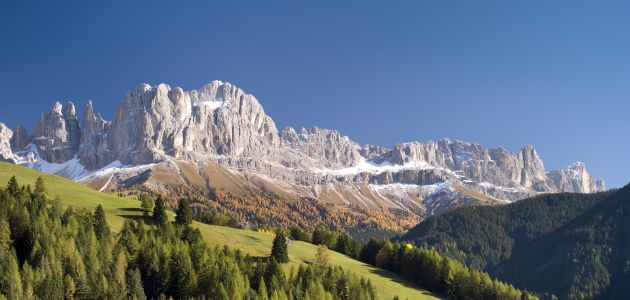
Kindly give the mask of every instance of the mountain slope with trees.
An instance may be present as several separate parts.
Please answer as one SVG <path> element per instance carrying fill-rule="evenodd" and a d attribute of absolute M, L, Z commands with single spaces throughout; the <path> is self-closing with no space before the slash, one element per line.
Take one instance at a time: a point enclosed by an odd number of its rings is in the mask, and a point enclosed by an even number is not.
<path fill-rule="evenodd" d="M 626 299 L 630 298 L 630 185 L 628 185 L 569 223 L 550 234 L 526 244 L 515 250 L 511 258 L 498 265 L 493 273 L 505 279 L 534 290 L 547 291 L 568 299 Z"/>
<path fill-rule="evenodd" d="M 543 195 L 527 199 L 505 206 L 485 206 L 464 208 L 429 218 L 412 229 L 402 237 L 402 240 L 411 241 L 418 245 L 425 245 L 436 248 L 439 252 L 459 260 L 473 267 L 486 270 L 492 269 L 495 265 L 511 256 L 514 249 L 527 242 L 548 234 L 586 211 L 610 195 L 609 192 L 590 194 L 571 194 L 567 193 Z"/>
<path fill-rule="evenodd" d="M 39 172 L 26 168 L 10 164 L 0 163 L 0 190 L 14 173 L 20 184 L 29 184 L 34 186 L 38 177 L 44 178 L 48 205 L 61 211 L 72 206 L 75 213 L 92 218 L 97 206 L 102 205 L 112 237 L 122 234 L 129 221 L 151 218 L 142 216 L 146 212 L 141 207 L 142 201 L 100 193 L 64 178 Z M 393 273 L 358 261 L 334 251 L 329 251 L 330 257 L 329 268 L 338 269 L 344 272 L 351 272 L 352 276 L 369 280 L 374 288 L 379 299 L 391 299 L 397 295 L 404 299 L 436 299 L 432 295 L 414 284 Z M 219 248 L 222 252 L 226 245 L 231 249 L 240 249 L 241 256 L 264 257 L 269 256 L 272 246 L 273 236 L 250 231 L 218 226 L 214 226 L 193 222 L 191 227 L 199 230 L 200 236 L 210 249 Z M 293 269 L 299 271 L 300 267 L 304 268 L 315 259 L 318 247 L 307 243 L 297 241 L 288 247 L 289 261 L 285 268 L 288 273 Z M 257 283 L 251 281 L 251 286 L 257 287 Z M 143 230 L 149 230 L 150 226 L 145 225 Z M 167 216 L 170 221 L 175 219 L 171 216 Z M 138 277 L 136 273 L 130 276 Z"/>
<path fill-rule="evenodd" d="M 620 190 L 591 194 L 551 194 L 539 196 L 501 207 L 485 207 L 465 208 L 430 218 L 407 233 L 400 239 L 435 248 L 441 253 L 475 267 L 480 268 L 501 279 L 513 283 L 520 288 L 531 290 L 543 295 L 556 295 L 563 299 L 587 299 L 594 298 L 611 299 L 626 298 L 630 296 L 630 290 L 625 286 L 630 268 L 630 222 L 630 185 Z"/>
<path fill-rule="evenodd" d="M 301 265 L 287 276 L 275 259 L 259 260 L 227 247 L 211 247 L 201 237 L 200 231 L 185 224 L 165 222 L 147 226 L 142 222 L 126 220 L 120 232 L 115 235 L 110 231 L 102 205 L 98 205 L 94 212 L 87 210 L 62 209 L 58 206 L 48 204 L 43 183 L 32 192 L 30 186 L 20 186 L 13 176 L 5 189 L 0 189 L 0 298 L 19 299 L 163 299 L 171 297 L 177 299 L 203 298 L 208 299 L 377 299 L 376 293 L 371 282 L 339 267 Z"/>

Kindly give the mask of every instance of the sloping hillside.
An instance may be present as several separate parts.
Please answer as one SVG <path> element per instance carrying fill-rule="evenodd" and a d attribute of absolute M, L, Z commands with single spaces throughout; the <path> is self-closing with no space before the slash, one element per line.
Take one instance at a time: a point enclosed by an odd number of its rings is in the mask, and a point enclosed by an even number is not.
<path fill-rule="evenodd" d="M 11 176 L 15 175 L 21 184 L 33 184 L 38 177 L 44 178 L 50 197 L 59 197 L 63 206 L 94 209 L 99 203 L 105 208 L 107 219 L 113 230 L 118 231 L 121 227 L 125 218 L 136 218 L 141 216 L 140 205 L 139 201 L 131 198 L 122 198 L 98 192 L 62 177 L 43 173 L 11 164 L 0 163 L 0 186 L 4 186 Z M 371 280 L 381 299 L 391 299 L 397 295 L 404 299 L 434 299 L 434 296 L 392 273 L 360 262 L 338 253 L 331 251 L 331 265 L 338 265 L 351 270 L 358 275 Z M 200 229 L 203 237 L 211 244 L 218 245 L 226 245 L 232 248 L 238 249 L 253 256 L 269 256 L 273 237 L 268 235 L 255 232 L 195 223 L 194 226 Z M 297 242 L 289 247 L 290 265 L 297 265 L 314 259 L 317 247 L 307 243 Z"/>
<path fill-rule="evenodd" d="M 118 231 L 122 227 L 123 221 L 123 217 L 141 216 L 140 202 L 132 198 L 123 198 L 108 194 L 102 193 L 86 187 L 71 180 L 58 176 L 40 172 L 13 164 L 0 162 L 0 185 L 4 186 L 11 176 L 15 176 L 18 180 L 20 184 L 28 184 L 33 185 L 38 177 L 42 177 L 46 183 L 49 198 L 59 198 L 63 206 L 70 206 L 78 208 L 88 208 L 92 209 L 101 203 L 107 214 L 107 220 L 114 231 Z"/>
<path fill-rule="evenodd" d="M 526 244 L 515 250 L 511 258 L 496 267 L 495 274 L 518 285 L 540 291 L 548 291 L 563 298 L 572 299 L 598 298 L 603 299 L 630 299 L 630 185 L 628 185 L 569 223 L 550 234 Z"/>
<path fill-rule="evenodd" d="M 618 299 L 630 297 L 628 282 L 630 270 L 630 185 L 620 190 L 593 194 L 553 194 L 543 195 L 500 207 L 478 207 L 461 209 L 427 219 L 405 235 L 402 239 L 437 248 L 441 253 L 457 259 L 469 265 L 484 269 L 497 278 L 514 284 L 518 287 L 542 294 L 555 295 L 563 299 Z"/>
<path fill-rule="evenodd" d="M 520 201 L 513 204 L 502 206 L 485 206 L 464 208 L 429 218 L 405 234 L 401 239 L 415 242 L 419 245 L 428 245 L 436 248 L 442 253 L 448 255 L 476 268 L 487 270 L 491 270 L 493 266 L 510 257 L 514 249 L 526 242 L 530 241 L 549 233 L 570 221 L 607 197 L 610 193 L 599 193 L 595 194 L 548 194 Z"/>

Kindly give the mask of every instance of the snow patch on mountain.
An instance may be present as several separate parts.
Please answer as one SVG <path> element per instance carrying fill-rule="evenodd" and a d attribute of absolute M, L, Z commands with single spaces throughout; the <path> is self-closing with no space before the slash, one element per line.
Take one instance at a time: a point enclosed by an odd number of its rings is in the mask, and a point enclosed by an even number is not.
<path fill-rule="evenodd" d="M 386 172 L 397 172 L 405 170 L 420 170 L 433 169 L 436 168 L 423 161 L 416 160 L 401 165 L 399 164 L 393 164 L 389 161 L 385 161 L 381 163 L 378 163 L 361 159 L 357 165 L 350 167 L 338 169 L 312 169 L 315 173 L 335 175 L 341 176 L 354 175 L 364 173 L 378 174 Z"/>
<path fill-rule="evenodd" d="M 80 162 L 76 155 L 71 159 L 62 163 L 54 163 L 46 161 L 40 156 L 38 148 L 33 144 L 29 144 L 27 148 L 29 150 L 29 154 L 18 159 L 18 163 L 30 168 L 47 173 L 51 173 L 68 178 L 72 180 L 76 180 L 90 173 Z M 30 155 L 30 158 L 25 158 Z"/>
<path fill-rule="evenodd" d="M 36 170 L 65 177 L 74 181 L 80 182 L 88 179 L 116 174 L 136 174 L 151 168 L 156 164 L 138 165 L 125 165 L 121 162 L 117 160 L 98 170 L 94 171 L 87 170 L 76 156 L 68 161 L 61 163 L 51 163 L 41 158 L 38 148 L 34 144 L 29 144 L 26 151 L 24 151 L 15 156 L 17 164 Z"/>
<path fill-rule="evenodd" d="M 121 162 L 117 160 L 104 167 L 81 178 L 77 181 L 83 181 L 94 178 L 99 177 L 109 176 L 116 175 L 120 175 L 124 177 L 129 177 L 138 174 L 147 170 L 151 169 L 156 164 L 136 165 L 125 165 Z"/>

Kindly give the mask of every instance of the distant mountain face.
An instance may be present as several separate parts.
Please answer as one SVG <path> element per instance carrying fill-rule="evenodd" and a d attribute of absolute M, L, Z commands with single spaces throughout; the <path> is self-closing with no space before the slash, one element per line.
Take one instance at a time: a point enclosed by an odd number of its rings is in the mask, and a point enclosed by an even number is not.
<path fill-rule="evenodd" d="M 440 252 L 476 268 L 482 269 L 499 278 L 515 285 L 519 288 L 549 295 L 553 294 L 563 299 L 628 299 L 630 295 L 630 226 L 630 185 L 620 190 L 591 194 L 547 194 L 499 207 L 472 207 L 460 209 L 429 218 L 409 231 L 400 239 L 436 248 Z"/>
<path fill-rule="evenodd" d="M 514 154 L 502 148 L 488 148 L 468 142 L 444 140 L 398 144 L 390 149 L 371 145 L 360 145 L 337 131 L 317 128 L 295 130 L 289 127 L 279 131 L 256 98 L 231 84 L 214 81 L 197 90 L 186 91 L 163 84 L 152 86 L 144 84 L 127 93 L 117 110 L 113 121 L 107 121 L 95 113 L 91 101 L 84 110 L 82 122 L 78 120 L 74 105 L 55 103 L 51 111 L 43 114 L 30 135 L 21 126 L 13 132 L 4 126 L 0 127 L 0 158 L 43 171 L 65 176 L 101 190 L 112 190 L 142 185 L 161 192 L 180 186 L 202 190 L 252 188 L 284 195 L 370 209 L 401 211 L 424 217 L 462 206 L 507 203 L 540 193 L 565 191 L 569 192 L 590 193 L 605 190 L 604 183 L 592 177 L 581 162 L 571 165 L 568 169 L 545 172 L 543 161 L 532 146 L 526 146 Z"/>

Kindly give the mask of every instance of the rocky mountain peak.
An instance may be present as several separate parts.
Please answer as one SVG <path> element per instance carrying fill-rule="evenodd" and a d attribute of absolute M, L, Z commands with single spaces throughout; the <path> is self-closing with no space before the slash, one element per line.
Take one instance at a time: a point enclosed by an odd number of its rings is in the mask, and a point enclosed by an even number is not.
<path fill-rule="evenodd" d="M 63 105 L 63 115 L 66 120 L 70 120 L 75 119 L 77 118 L 76 111 L 74 103 L 73 103 L 69 101 L 64 107 Z"/>
<path fill-rule="evenodd" d="M 578 173 L 582 173 L 586 172 L 586 167 L 584 163 L 579 161 L 578 161 L 569 165 L 567 169 Z"/>
<path fill-rule="evenodd" d="M 576 162 L 568 166 L 567 170 L 556 170 L 550 171 L 547 175 L 554 183 L 558 188 L 558 190 L 570 192 L 583 192 L 590 193 L 605 190 L 605 185 L 603 181 L 595 178 L 588 172 L 584 163 L 580 162 Z"/>
<path fill-rule="evenodd" d="M 133 92 L 129 92 L 118 109 L 111 130 L 113 152 L 125 163 L 148 163 L 165 159 L 167 156 L 192 159 L 203 153 L 212 155 L 249 156 L 267 152 L 269 148 L 279 146 L 279 136 L 273 120 L 267 116 L 257 99 L 231 84 L 214 81 L 200 89 L 187 92 L 178 87 L 171 89 L 167 84 L 160 84 L 153 88 L 143 84 Z"/>
<path fill-rule="evenodd" d="M 63 114 L 62 113 L 62 104 L 58 101 L 56 101 L 53 106 L 51 112 L 55 113 L 59 115 Z"/>
<path fill-rule="evenodd" d="M 62 112 L 63 105 L 59 102 L 55 102 L 50 112 L 42 114 L 42 118 L 36 123 L 34 130 L 34 142 L 40 150 L 41 157 L 50 162 L 59 163 L 65 162 L 73 157 L 79 143 L 80 136 L 79 125 L 76 116 L 72 119 L 66 120 Z M 70 113 L 72 108 L 66 110 Z"/>

